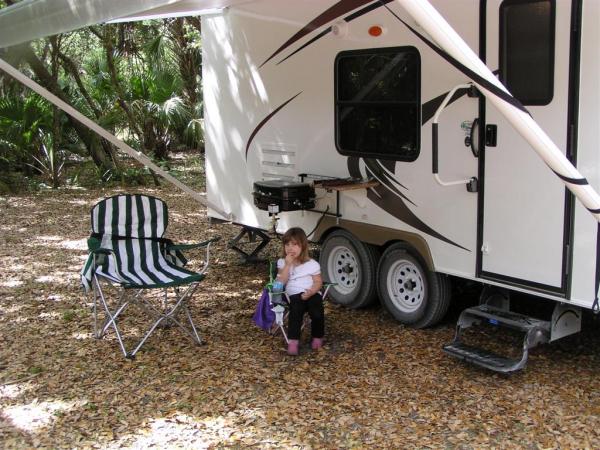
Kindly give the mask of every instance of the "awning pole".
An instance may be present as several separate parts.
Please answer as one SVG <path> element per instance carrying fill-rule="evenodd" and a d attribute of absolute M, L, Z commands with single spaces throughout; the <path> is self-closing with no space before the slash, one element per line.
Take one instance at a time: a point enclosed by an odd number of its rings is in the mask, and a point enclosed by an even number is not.
<path fill-rule="evenodd" d="M 232 220 L 232 215 L 224 212 L 210 202 L 200 193 L 192 189 L 155 164 L 150 158 L 140 151 L 135 150 L 125 143 L 107 131 L 65 102 L 26 76 L 2 59 L 0 59 L 0 69 L 4 71 L 17 80 L 34 91 L 65 112 L 132 157 L 189 195 L 201 204 L 210 208 L 227 220 Z"/>
<path fill-rule="evenodd" d="M 600 223 L 600 196 L 533 119 L 529 114 L 504 100 L 481 85 L 477 80 L 473 80 L 479 89 L 507 119 L 520 134 L 524 137 L 543 160 L 555 173 L 565 185 L 581 202 Z M 435 41 L 444 51 L 484 79 L 510 95 L 507 90 L 502 84 L 433 6 L 426 0 L 396 0 L 410 15 Z"/>

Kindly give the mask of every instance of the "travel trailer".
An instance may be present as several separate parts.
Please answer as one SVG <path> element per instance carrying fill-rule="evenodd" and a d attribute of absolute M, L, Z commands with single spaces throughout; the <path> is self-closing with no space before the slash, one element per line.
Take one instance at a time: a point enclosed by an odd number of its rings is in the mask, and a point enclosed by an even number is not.
<path fill-rule="evenodd" d="M 580 331 L 581 309 L 598 309 L 599 264 L 598 223 L 600 198 L 592 188 L 600 185 L 599 119 L 600 115 L 600 64 L 596 45 L 600 42 L 600 2 L 585 0 L 413 0 L 195 1 L 140 1 L 138 10 L 110 11 L 73 22 L 80 26 L 102 20 L 138 18 L 202 12 L 202 31 L 208 216 L 241 225 L 245 234 L 265 236 L 264 230 L 284 231 L 291 226 L 300 226 L 321 246 L 320 261 L 325 279 L 336 284 L 330 291 L 334 301 L 354 309 L 378 299 L 399 322 L 416 327 L 432 326 L 443 318 L 451 301 L 450 276 L 485 283 L 480 305 L 462 312 L 455 341 L 444 348 L 447 353 L 504 373 L 524 367 L 529 347 Z M 463 329 L 482 321 L 524 331 L 523 357 L 513 361 L 466 345 L 459 339 Z M 514 290 L 557 302 L 551 320 L 538 320 L 510 311 L 510 294 Z M 65 20 L 55 24 L 55 32 L 66 30 Z M 8 33 L 0 34 L 0 47 L 8 41 Z M 0 11 L 0 26 L 10 17 Z"/>

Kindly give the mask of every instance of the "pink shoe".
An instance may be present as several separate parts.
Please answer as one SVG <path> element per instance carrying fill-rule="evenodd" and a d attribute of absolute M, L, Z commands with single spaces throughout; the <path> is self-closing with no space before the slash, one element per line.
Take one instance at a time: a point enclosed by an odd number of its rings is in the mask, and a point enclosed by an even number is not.
<path fill-rule="evenodd" d="M 299 340 L 289 340 L 287 350 L 288 355 L 297 356 L 299 353 Z"/>
<path fill-rule="evenodd" d="M 317 350 L 323 347 L 323 338 L 313 338 L 311 342 L 311 347 L 313 350 Z"/>

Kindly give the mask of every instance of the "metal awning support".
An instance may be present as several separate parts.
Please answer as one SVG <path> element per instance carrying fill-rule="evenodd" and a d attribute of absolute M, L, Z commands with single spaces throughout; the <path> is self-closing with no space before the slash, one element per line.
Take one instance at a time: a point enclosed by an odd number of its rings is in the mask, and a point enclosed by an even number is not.
<path fill-rule="evenodd" d="M 524 137 L 543 160 L 565 185 L 581 202 L 600 223 L 600 196 L 520 104 L 509 92 L 442 16 L 427 0 L 396 0 L 425 31 L 434 39 L 436 44 L 453 58 L 474 73 L 472 79 L 479 89 L 509 121 L 518 132 Z"/>
<path fill-rule="evenodd" d="M 204 195 L 194 190 L 180 181 L 158 166 L 149 158 L 143 153 L 134 149 L 110 133 L 69 105 L 31 79 L 24 75 L 5 61 L 0 58 L 0 69 L 31 89 L 99 135 L 168 181 L 176 186 L 189 195 L 201 204 L 210 208 L 228 220 L 233 220 L 232 214 L 225 212 L 207 200 Z"/>

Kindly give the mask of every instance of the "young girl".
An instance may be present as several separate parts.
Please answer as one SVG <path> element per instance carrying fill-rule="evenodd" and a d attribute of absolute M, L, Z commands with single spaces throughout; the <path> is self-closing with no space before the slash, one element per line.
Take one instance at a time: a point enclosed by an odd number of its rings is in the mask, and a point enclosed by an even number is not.
<path fill-rule="evenodd" d="M 278 273 L 277 278 L 285 284 L 287 293 L 290 299 L 290 309 L 288 329 L 288 355 L 298 355 L 299 347 L 299 341 L 304 314 L 307 311 L 311 319 L 311 333 L 312 337 L 311 346 L 314 351 L 323 346 L 324 326 L 324 311 L 322 298 L 319 291 L 323 285 L 319 263 L 308 256 L 308 243 L 307 236 L 301 228 L 294 227 L 288 230 L 283 236 L 283 248 L 282 257 L 277 262 Z"/>

